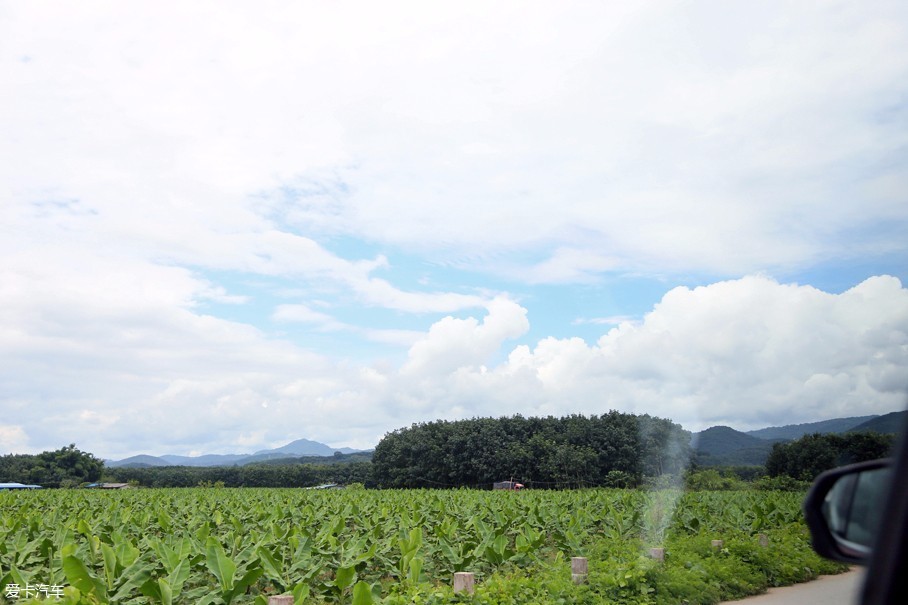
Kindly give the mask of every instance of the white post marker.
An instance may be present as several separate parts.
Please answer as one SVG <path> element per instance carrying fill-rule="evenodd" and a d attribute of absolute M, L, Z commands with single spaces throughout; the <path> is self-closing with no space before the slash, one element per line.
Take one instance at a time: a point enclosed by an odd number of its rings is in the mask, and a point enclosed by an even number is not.
<path fill-rule="evenodd" d="M 588 577 L 588 561 L 586 557 L 572 557 L 571 562 L 572 578 L 573 584 L 581 584 L 586 582 Z"/>
<path fill-rule="evenodd" d="M 455 593 L 464 592 L 471 595 L 474 593 L 474 574 L 470 572 L 456 572 L 454 575 L 454 579 L 453 588 Z"/>

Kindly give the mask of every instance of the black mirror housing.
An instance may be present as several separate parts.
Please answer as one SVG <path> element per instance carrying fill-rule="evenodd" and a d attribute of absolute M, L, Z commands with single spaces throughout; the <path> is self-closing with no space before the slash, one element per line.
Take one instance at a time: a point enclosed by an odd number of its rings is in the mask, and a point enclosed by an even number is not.
<path fill-rule="evenodd" d="M 825 472 L 816 479 L 805 500 L 804 511 L 815 551 L 826 558 L 851 564 L 867 565 L 870 559 L 891 481 L 891 459 L 883 459 L 841 467 Z"/>

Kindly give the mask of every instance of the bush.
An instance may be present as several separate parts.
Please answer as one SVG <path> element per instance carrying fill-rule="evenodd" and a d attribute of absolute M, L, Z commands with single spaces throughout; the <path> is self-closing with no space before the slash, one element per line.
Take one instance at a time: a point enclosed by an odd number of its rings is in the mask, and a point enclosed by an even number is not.
<path fill-rule="evenodd" d="M 706 469 L 689 472 L 685 475 L 685 487 L 690 490 L 699 491 L 738 490 L 746 488 L 746 484 L 737 477 L 728 473 L 723 473 L 715 469 Z"/>
<path fill-rule="evenodd" d="M 810 482 L 806 481 L 801 481 L 785 475 L 781 475 L 775 477 L 765 476 L 753 482 L 752 488 L 763 491 L 790 491 L 792 492 L 805 491 L 810 487 Z"/>
<path fill-rule="evenodd" d="M 634 487 L 635 483 L 634 477 L 629 473 L 619 470 L 613 470 L 608 472 L 604 480 L 603 485 L 610 488 L 627 488 Z"/>

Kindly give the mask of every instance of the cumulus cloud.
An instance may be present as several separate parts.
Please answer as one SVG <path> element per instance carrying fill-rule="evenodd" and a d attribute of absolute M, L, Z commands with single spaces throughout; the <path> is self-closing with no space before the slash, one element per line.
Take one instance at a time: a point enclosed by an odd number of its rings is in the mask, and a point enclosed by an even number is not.
<path fill-rule="evenodd" d="M 499 350 L 505 340 L 517 338 L 530 329 L 526 315 L 527 311 L 514 302 L 503 298 L 497 298 L 488 304 L 488 315 L 480 322 L 474 318 L 458 319 L 449 316 L 433 324 L 426 336 L 410 348 L 408 361 L 402 368 L 403 374 L 443 375 L 465 367 L 480 366 Z"/>
<path fill-rule="evenodd" d="M 506 361 L 489 372 L 479 366 L 482 356 L 474 355 L 472 364 L 461 359 L 435 375 L 433 385 L 420 384 L 423 394 L 445 403 L 434 408 L 436 412 L 457 407 L 464 414 L 512 413 L 537 414 L 601 413 L 613 409 L 668 416 L 692 429 L 728 423 L 742 430 L 776 424 L 797 423 L 842 416 L 887 412 L 903 408 L 908 387 L 908 293 L 897 279 L 885 276 L 872 278 L 841 294 L 830 294 L 808 286 L 779 283 L 767 277 L 753 276 L 697 288 L 673 288 L 640 322 L 622 322 L 591 345 L 579 338 L 545 338 L 532 347 L 523 344 L 513 349 Z M 461 343 L 478 339 L 482 328 L 477 322 L 437 323 L 430 332 L 433 351 L 465 351 Z M 424 349 L 417 344 L 410 354 L 416 358 Z"/>
<path fill-rule="evenodd" d="M 691 428 L 728 423 L 742 429 L 866 413 L 882 413 L 904 407 L 908 379 L 908 291 L 893 277 L 874 277 L 839 295 L 822 292 L 812 287 L 778 283 L 766 277 L 754 276 L 692 289 L 674 288 L 638 323 L 625 322 L 606 333 L 592 346 L 578 339 L 544 339 L 533 348 L 519 347 L 495 373 L 535 381 L 546 394 L 545 401 L 565 414 L 575 408 L 590 412 L 614 408 L 652 413 L 676 419 Z"/>
<path fill-rule="evenodd" d="M 742 430 L 853 415 L 884 413 L 903 408 L 908 387 L 908 292 L 895 277 L 874 277 L 841 294 L 831 294 L 809 286 L 781 283 L 764 276 L 752 276 L 696 288 L 673 288 L 641 321 L 624 321 L 591 344 L 579 338 L 544 338 L 533 345 L 514 346 L 503 363 L 487 368 L 491 351 L 507 350 L 507 341 L 523 334 L 528 311 L 507 299 L 490 306 L 485 318 L 446 318 L 434 324 L 425 336 L 411 347 L 408 360 L 398 372 L 388 367 L 372 375 L 381 378 L 370 387 L 371 400 L 386 412 L 390 426 L 405 426 L 414 421 L 492 415 L 598 414 L 614 409 L 669 417 L 694 430 L 725 423 Z"/>
<path fill-rule="evenodd" d="M 23 427 L 15 425 L 0 425 L 0 449 L 4 454 L 17 453 L 31 453 L 31 448 L 28 447 L 28 438 Z"/>

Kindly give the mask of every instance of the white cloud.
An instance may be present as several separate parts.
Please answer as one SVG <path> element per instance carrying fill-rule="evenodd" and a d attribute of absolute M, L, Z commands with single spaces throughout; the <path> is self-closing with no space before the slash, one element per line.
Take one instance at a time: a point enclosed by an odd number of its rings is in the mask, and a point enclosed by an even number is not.
<path fill-rule="evenodd" d="M 466 415 L 600 413 L 613 409 L 654 414 L 675 419 L 693 430 L 714 424 L 731 424 L 740 430 L 844 416 L 887 412 L 903 408 L 908 387 L 908 293 L 894 277 L 875 277 L 837 296 L 806 286 L 780 284 L 766 277 L 754 276 L 698 288 L 672 289 L 640 323 L 622 323 L 591 345 L 578 338 L 544 338 L 532 348 L 522 345 L 514 349 L 506 362 L 486 373 L 478 366 L 483 356 L 473 355 L 471 364 L 461 358 L 414 387 L 434 404 L 436 414 L 459 405 Z M 482 328 L 477 322 L 437 323 L 429 333 L 434 351 L 464 351 L 461 343 L 479 337 Z M 411 351 L 411 357 L 423 352 L 417 344 Z"/>
<path fill-rule="evenodd" d="M 629 315 L 617 315 L 613 316 L 588 318 L 578 318 L 572 321 L 572 325 L 583 325 L 587 324 L 600 325 L 609 325 L 616 326 L 623 323 L 634 322 L 640 319 Z"/>
<path fill-rule="evenodd" d="M 532 377 L 564 414 L 576 408 L 588 412 L 613 408 L 651 412 L 679 420 L 692 427 L 728 422 L 740 428 L 757 428 L 774 422 L 785 424 L 860 413 L 883 413 L 904 407 L 908 379 L 908 293 L 894 277 L 875 277 L 837 296 L 807 286 L 785 285 L 764 277 L 750 277 L 694 289 L 675 288 L 640 323 L 622 323 L 591 346 L 577 339 L 545 339 L 532 350 L 519 348 L 496 373 Z"/>
<path fill-rule="evenodd" d="M 435 323 L 424 338 L 417 342 L 410 348 L 408 360 L 402 370 L 403 374 L 443 375 L 463 367 L 478 367 L 499 350 L 505 340 L 517 338 L 525 333 L 529 328 L 525 309 L 508 299 L 498 298 L 488 304 L 488 314 L 480 324 L 475 318 L 457 319 L 449 316 Z"/>
<path fill-rule="evenodd" d="M 284 322 L 300 322 L 317 324 L 321 330 L 335 331 L 338 330 L 349 329 L 349 326 L 336 320 L 328 314 L 316 311 L 305 305 L 299 304 L 284 304 L 277 307 L 272 316 L 273 320 Z"/>
<path fill-rule="evenodd" d="M 88 238 L 113 239 L 154 256 L 203 266 L 341 279 L 371 304 L 450 311 L 478 304 L 446 293 L 416 301 L 368 275 L 369 269 L 337 258 L 314 242 L 321 236 L 341 234 L 419 251 L 436 260 L 474 258 L 470 268 L 513 275 L 515 249 L 545 258 L 517 274 L 531 282 L 587 281 L 604 271 L 700 271 L 732 275 L 841 257 L 871 248 L 905 250 L 901 237 L 869 237 L 855 227 L 908 221 L 899 157 L 906 143 L 903 99 L 908 81 L 908 15 L 903 4 L 881 1 L 849 6 L 758 4 L 733 14 L 675 2 L 653 6 L 465 4 L 417 9 L 412 4 L 358 5 L 356 10 L 308 3 L 252 10 L 240 3 L 197 3 L 190 7 L 84 5 L 72 9 L 35 3 L 5 7 L 3 80 L 18 93 L 0 98 L 0 179 L 18 201 L 46 197 L 78 201 L 97 214 Z"/>
<path fill-rule="evenodd" d="M 361 294 L 365 302 L 386 308 L 415 313 L 438 312 L 449 312 L 469 308 L 484 306 L 485 300 L 479 296 L 440 292 L 440 293 L 406 292 L 394 287 L 388 282 L 381 279 L 372 278 L 358 281 L 352 284 L 354 290 Z"/>
<path fill-rule="evenodd" d="M 32 453 L 31 449 L 28 445 L 29 439 L 22 426 L 15 425 L 0 425 L 0 449 L 5 454 L 13 453 L 17 454 L 26 453 Z"/>
<path fill-rule="evenodd" d="M 607 258 L 589 250 L 574 248 L 561 248 L 553 252 L 551 257 L 531 268 L 526 280 L 531 283 L 581 283 L 595 281 L 599 275 L 621 268 L 622 264 L 617 258 Z"/>
<path fill-rule="evenodd" d="M 489 370 L 484 366 L 491 350 L 520 334 L 520 330 L 490 330 L 488 326 L 509 317 L 502 325 L 518 326 L 524 311 L 512 302 L 492 310 L 483 321 L 447 318 L 435 324 L 422 342 L 415 343 L 400 373 L 382 373 L 388 378 L 374 395 L 385 400 L 390 422 L 404 426 L 414 421 L 482 415 L 600 413 L 613 409 L 668 416 L 694 430 L 715 424 L 731 424 L 740 430 L 844 416 L 887 412 L 903 408 L 908 387 L 908 293 L 894 277 L 875 277 L 838 296 L 806 286 L 780 284 L 766 277 L 754 276 L 694 289 L 678 288 L 668 293 L 640 323 L 621 323 L 592 345 L 577 338 L 545 338 L 532 347 L 521 345 L 513 349 L 505 362 Z"/>

